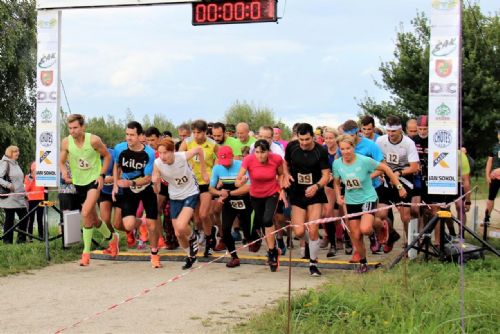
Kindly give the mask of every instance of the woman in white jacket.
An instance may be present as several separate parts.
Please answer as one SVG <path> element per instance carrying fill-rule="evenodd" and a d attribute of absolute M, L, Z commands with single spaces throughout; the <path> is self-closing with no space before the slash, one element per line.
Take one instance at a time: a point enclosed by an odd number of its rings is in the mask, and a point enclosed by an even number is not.
<path fill-rule="evenodd" d="M 28 219 L 26 218 L 27 214 L 24 183 L 24 174 L 17 161 L 20 154 L 18 146 L 10 146 L 5 150 L 5 154 L 0 161 L 0 186 L 10 189 L 10 192 L 16 195 L 0 196 L 0 208 L 4 209 L 5 215 L 3 241 L 6 244 L 13 244 L 13 231 L 8 231 L 13 227 L 15 214 L 17 214 L 19 220 L 23 219 L 18 227 L 21 231 L 26 231 L 27 227 Z M 26 235 L 18 232 L 17 243 L 22 243 L 26 242 Z"/>

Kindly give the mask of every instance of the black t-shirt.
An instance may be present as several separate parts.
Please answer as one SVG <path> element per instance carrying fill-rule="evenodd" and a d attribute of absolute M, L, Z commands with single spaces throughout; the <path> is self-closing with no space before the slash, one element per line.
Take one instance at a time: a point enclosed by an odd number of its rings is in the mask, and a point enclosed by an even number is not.
<path fill-rule="evenodd" d="M 492 157 L 493 159 L 492 170 L 496 170 L 494 169 L 500 168 L 500 143 L 496 143 L 492 150 L 490 152 L 489 157 Z"/>
<path fill-rule="evenodd" d="M 305 190 L 308 187 L 318 182 L 322 176 L 322 170 L 326 169 L 330 169 L 327 150 L 319 144 L 315 142 L 312 150 L 307 151 L 300 148 L 300 144 L 298 140 L 296 140 L 289 143 L 286 148 L 285 155 L 285 161 L 287 162 L 290 173 L 295 181 L 291 184 L 291 189 Z"/>
<path fill-rule="evenodd" d="M 419 157 L 421 171 L 418 173 L 426 178 L 428 174 L 428 138 L 423 138 L 418 135 L 415 136 L 410 138 L 415 142 L 415 143 Z"/>

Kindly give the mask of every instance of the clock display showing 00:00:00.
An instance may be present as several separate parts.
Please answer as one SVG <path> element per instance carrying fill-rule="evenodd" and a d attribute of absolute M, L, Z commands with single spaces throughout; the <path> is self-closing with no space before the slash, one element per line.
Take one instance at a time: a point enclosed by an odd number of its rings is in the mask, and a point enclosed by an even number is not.
<path fill-rule="evenodd" d="M 257 1 L 237 1 L 227 2 L 205 3 L 194 3 L 193 6 L 194 11 L 193 20 L 193 24 L 227 23 L 250 22 L 263 22 L 276 21 L 276 0 L 259 0 Z"/>

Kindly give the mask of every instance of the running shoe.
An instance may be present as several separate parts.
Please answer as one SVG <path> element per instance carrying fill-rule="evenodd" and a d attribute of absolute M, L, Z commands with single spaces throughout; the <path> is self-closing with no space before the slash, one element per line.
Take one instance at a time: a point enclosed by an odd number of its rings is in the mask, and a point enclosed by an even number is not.
<path fill-rule="evenodd" d="M 344 250 L 346 255 L 348 255 L 352 254 L 353 250 L 352 242 L 348 236 L 346 236 L 344 242 Z"/>
<path fill-rule="evenodd" d="M 109 255 L 114 258 L 118 255 L 119 251 L 119 234 L 117 233 L 113 233 L 113 235 L 111 241 L 110 241 L 107 249 L 103 251 L 103 254 L 105 254 Z"/>
<path fill-rule="evenodd" d="M 327 258 L 334 257 L 336 254 L 336 247 L 332 245 L 331 245 L 328 252 L 327 252 L 326 256 Z"/>
<path fill-rule="evenodd" d="M 316 260 L 310 260 L 309 266 L 310 274 L 310 275 L 314 277 L 318 277 L 322 275 L 317 266 L 318 261 Z"/>
<path fill-rule="evenodd" d="M 372 254 L 377 254 L 380 248 L 380 245 L 375 234 L 376 233 L 372 233 L 369 237 L 370 243 L 370 248 L 372 252 Z"/>
<path fill-rule="evenodd" d="M 139 228 L 140 241 L 141 240 L 144 242 L 148 241 L 148 235 L 149 237 L 148 229 L 145 216 L 142 218 L 141 219 L 142 223 Z"/>
<path fill-rule="evenodd" d="M 362 274 L 367 273 L 368 271 L 368 267 L 367 263 L 362 263 L 364 264 L 360 264 L 360 266 L 356 269 L 357 273 Z"/>
<path fill-rule="evenodd" d="M 198 252 L 198 241 L 196 235 L 192 235 L 194 236 L 189 240 L 189 247 L 190 257 L 196 257 L 196 256 Z"/>
<path fill-rule="evenodd" d="M 81 259 L 79 263 L 80 266 L 88 266 L 90 263 L 90 253 L 82 253 Z"/>
<path fill-rule="evenodd" d="M 400 236 L 398 232 L 393 229 L 389 232 L 389 236 L 387 242 L 384 246 L 384 250 L 383 248 L 384 253 L 388 253 L 392 251 L 395 242 L 397 242 L 400 238 Z"/>
<path fill-rule="evenodd" d="M 354 251 L 354 253 L 352 257 L 349 261 L 349 263 L 359 263 L 361 259 L 361 258 L 358 252 L 356 251 Z"/>
<path fill-rule="evenodd" d="M 195 234 L 197 235 L 198 240 L 198 244 L 202 246 L 204 246 L 206 242 L 206 238 L 204 233 L 203 232 L 202 230 L 201 234 L 198 230 L 195 230 Z"/>
<path fill-rule="evenodd" d="M 231 235 L 234 241 L 236 242 L 240 242 L 242 241 L 242 237 L 240 231 L 233 230 L 231 233 Z"/>
<path fill-rule="evenodd" d="M 271 272 L 275 272 L 278 270 L 279 266 L 279 251 L 276 247 L 268 251 L 268 263 L 270 267 Z"/>
<path fill-rule="evenodd" d="M 196 256 L 192 257 L 190 256 L 185 258 L 185 263 L 182 267 L 183 271 L 184 270 L 190 269 L 197 260 Z"/>
<path fill-rule="evenodd" d="M 160 236 L 158 240 L 157 248 L 158 247 L 160 249 L 166 249 L 166 244 L 165 240 L 163 236 Z"/>
<path fill-rule="evenodd" d="M 226 250 L 227 248 L 225 244 L 222 239 L 219 239 L 218 243 L 217 244 L 214 248 L 214 251 L 217 252 L 221 252 Z"/>
<path fill-rule="evenodd" d="M 133 231 L 128 231 L 126 232 L 127 238 L 127 244 L 128 248 L 133 248 L 136 244 L 136 239 Z"/>
<path fill-rule="evenodd" d="M 226 262 L 226 267 L 230 268 L 234 268 L 235 267 L 240 266 L 240 259 L 238 258 L 231 258 L 231 259 L 227 264 Z"/>
<path fill-rule="evenodd" d="M 151 254 L 151 264 L 153 268 L 161 268 L 162 266 L 162 264 L 160 262 L 160 255 L 156 254 L 156 255 Z"/>
<path fill-rule="evenodd" d="M 205 240 L 205 246 L 204 255 L 202 255 L 206 258 L 212 255 L 213 255 L 213 248 L 212 243 L 213 245 L 212 237 L 207 237 Z"/>
<path fill-rule="evenodd" d="M 322 249 L 326 249 L 328 247 L 329 243 L 328 239 L 325 235 L 324 238 L 323 236 L 320 242 L 320 248 Z"/>
<path fill-rule="evenodd" d="M 256 241 L 248 246 L 249 251 L 255 253 L 257 253 L 260 249 L 262 243 L 262 239 L 260 239 Z"/>
<path fill-rule="evenodd" d="M 382 227 L 378 232 L 377 235 L 377 239 L 379 244 L 386 244 L 389 236 L 389 227 L 387 221 L 384 219 L 382 222 L 383 226 Z"/>

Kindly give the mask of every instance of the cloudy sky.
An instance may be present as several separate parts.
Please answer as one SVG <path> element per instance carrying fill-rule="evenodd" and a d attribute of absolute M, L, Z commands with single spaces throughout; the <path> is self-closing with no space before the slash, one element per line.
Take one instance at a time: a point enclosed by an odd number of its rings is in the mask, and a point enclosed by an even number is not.
<path fill-rule="evenodd" d="M 288 124 L 305 120 L 315 125 L 336 125 L 359 112 L 356 101 L 367 95 L 380 99 L 388 98 L 386 94 L 373 84 L 373 79 L 379 79 L 378 65 L 393 58 L 395 36 L 399 29 L 411 30 L 410 21 L 419 10 L 429 14 L 432 0 L 280 0 L 278 14 L 281 18 L 277 23 L 242 24 L 209 26 L 191 26 L 191 5 L 177 5 L 108 9 L 67 10 L 62 13 L 62 78 L 71 110 L 88 116 L 113 115 L 116 119 L 124 118 L 128 107 L 140 121 L 145 115 L 161 114 L 177 124 L 189 119 L 203 118 L 212 121 L 222 120 L 227 109 L 237 100 L 272 109 L 276 117 Z M 480 0 L 483 12 L 499 10 L 494 0 Z M 68 110 L 64 98 L 61 105 Z"/>

